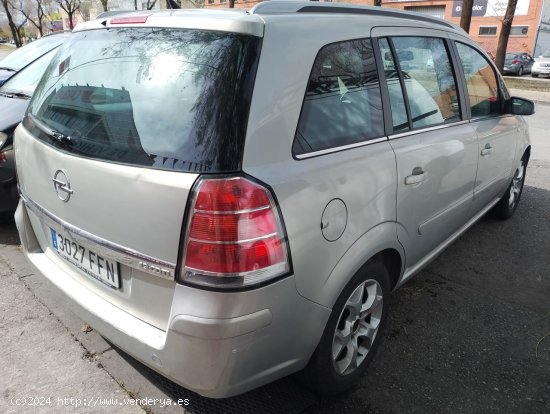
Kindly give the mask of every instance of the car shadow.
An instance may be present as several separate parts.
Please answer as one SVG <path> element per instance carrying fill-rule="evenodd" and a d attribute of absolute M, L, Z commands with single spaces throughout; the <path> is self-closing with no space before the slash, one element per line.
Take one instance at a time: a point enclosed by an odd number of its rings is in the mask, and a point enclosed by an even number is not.
<path fill-rule="evenodd" d="M 10 245 L 14 246 L 16 245 L 20 245 L 20 241 L 17 229 L 14 223 L 7 224 L 0 224 L 0 245 Z"/>
<path fill-rule="evenodd" d="M 177 384 L 162 376 L 111 344 L 112 348 L 130 365 L 148 380 L 153 383 L 175 402 L 188 400 L 189 404 L 183 406 L 185 411 L 193 414 L 230 413 L 237 413 L 241 414 L 250 413 L 274 414 L 279 413 L 300 413 L 313 406 L 318 402 L 319 397 L 299 384 L 292 375 L 264 386 L 237 396 L 223 399 L 206 398 Z"/>

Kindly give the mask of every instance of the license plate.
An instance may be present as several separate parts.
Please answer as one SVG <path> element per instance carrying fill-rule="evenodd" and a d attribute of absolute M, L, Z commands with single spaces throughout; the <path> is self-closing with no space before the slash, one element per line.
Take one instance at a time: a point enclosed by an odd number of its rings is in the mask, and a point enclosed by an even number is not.
<path fill-rule="evenodd" d="M 119 271 L 119 266 L 118 262 L 106 258 L 85 246 L 83 246 L 65 235 L 55 230 L 50 228 L 52 245 L 53 249 L 64 259 L 88 275 L 112 287 L 116 288 L 120 288 Z"/>

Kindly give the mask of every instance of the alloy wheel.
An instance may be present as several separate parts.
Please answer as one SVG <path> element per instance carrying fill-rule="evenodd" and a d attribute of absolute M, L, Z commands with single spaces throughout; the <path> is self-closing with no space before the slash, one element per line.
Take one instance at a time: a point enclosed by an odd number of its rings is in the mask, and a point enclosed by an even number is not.
<path fill-rule="evenodd" d="M 346 302 L 338 321 L 334 334 L 332 348 L 333 365 L 337 373 L 341 375 L 347 375 L 355 371 L 365 359 L 373 344 L 380 325 L 383 309 L 383 291 L 381 286 L 376 280 L 370 279 L 360 284 L 352 293 Z"/>
<path fill-rule="evenodd" d="M 523 158 L 516 170 L 510 187 L 508 204 L 510 209 L 514 208 L 518 201 L 521 193 L 525 171 L 525 164 Z"/>

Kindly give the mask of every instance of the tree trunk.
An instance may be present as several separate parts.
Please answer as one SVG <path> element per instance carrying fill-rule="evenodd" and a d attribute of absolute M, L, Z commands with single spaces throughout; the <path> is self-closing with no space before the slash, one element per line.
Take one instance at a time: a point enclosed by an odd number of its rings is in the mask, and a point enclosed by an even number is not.
<path fill-rule="evenodd" d="M 234 8 L 235 0 L 229 0 L 228 3 L 228 7 L 230 8 Z"/>
<path fill-rule="evenodd" d="M 70 30 L 73 30 L 74 28 L 73 18 L 74 12 L 70 13 L 67 13 L 69 18 L 69 26 Z"/>
<path fill-rule="evenodd" d="M 517 3 L 518 0 L 509 0 L 505 14 L 502 24 L 500 33 L 498 43 L 496 54 L 496 60 L 495 62 L 498 70 L 502 73 L 503 69 L 507 46 L 510 32 L 514 16 Z"/>
<path fill-rule="evenodd" d="M 382 5 L 382 0 L 374 0 L 373 3 L 374 7 L 375 6 L 381 7 Z"/>
<path fill-rule="evenodd" d="M 473 5 L 473 0 L 463 0 L 462 5 L 461 13 L 460 26 L 463 30 L 469 33 L 471 21 Z"/>
<path fill-rule="evenodd" d="M 134 7 L 137 12 L 138 9 L 137 0 L 134 0 Z"/>
<path fill-rule="evenodd" d="M 7 0 L 2 0 L 1 3 L 4 9 L 12 35 L 15 44 L 18 49 L 21 45 L 21 42 L 19 34 L 16 26 L 13 20 L 13 18 L 10 12 L 8 2 Z"/>

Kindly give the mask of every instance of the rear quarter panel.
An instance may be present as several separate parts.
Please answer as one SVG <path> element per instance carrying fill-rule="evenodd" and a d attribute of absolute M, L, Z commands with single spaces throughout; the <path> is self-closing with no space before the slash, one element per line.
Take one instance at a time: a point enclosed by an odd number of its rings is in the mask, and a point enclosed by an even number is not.
<path fill-rule="evenodd" d="M 312 20 L 293 21 L 287 18 L 282 23 L 274 16 L 270 16 L 267 22 L 250 114 L 243 163 L 244 171 L 270 185 L 274 191 L 282 213 L 288 236 L 297 289 L 301 295 L 322 305 L 331 307 L 341 291 L 358 268 L 377 252 L 390 246 L 401 250 L 396 235 L 396 187 L 397 183 L 395 157 L 389 144 L 386 140 L 360 147 L 307 159 L 297 160 L 292 157 L 291 149 L 311 69 L 318 51 L 325 45 L 339 41 L 369 37 L 370 27 L 364 20 L 350 15 L 334 17 L 342 22 L 335 22 L 325 31 L 319 31 L 319 22 Z M 335 198 L 341 199 L 347 207 L 347 225 L 341 237 L 332 243 L 324 239 L 321 227 L 321 218 L 328 203 Z M 292 32 L 293 47 L 284 44 Z M 311 37 L 313 30 L 317 35 Z"/>

